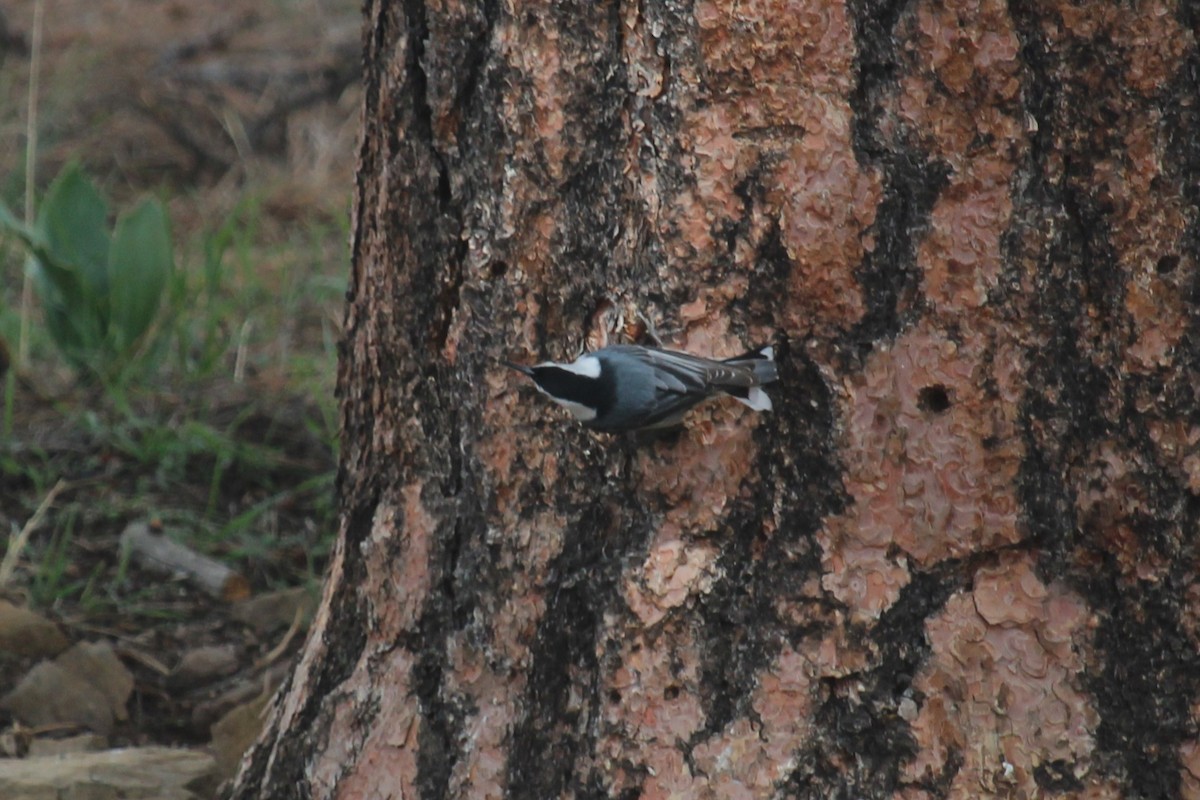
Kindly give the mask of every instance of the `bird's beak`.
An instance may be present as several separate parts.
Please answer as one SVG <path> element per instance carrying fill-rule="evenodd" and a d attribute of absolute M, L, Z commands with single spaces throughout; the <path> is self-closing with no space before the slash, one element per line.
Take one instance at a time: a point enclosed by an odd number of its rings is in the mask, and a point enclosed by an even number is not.
<path fill-rule="evenodd" d="M 533 372 L 530 367 L 513 363 L 505 360 L 500 361 L 503 365 L 515 370 L 529 377 L 533 378 Z"/>

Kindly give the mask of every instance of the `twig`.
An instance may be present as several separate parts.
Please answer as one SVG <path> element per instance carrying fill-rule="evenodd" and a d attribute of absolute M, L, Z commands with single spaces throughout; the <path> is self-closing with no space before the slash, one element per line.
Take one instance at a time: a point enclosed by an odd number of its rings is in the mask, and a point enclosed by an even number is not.
<path fill-rule="evenodd" d="M 87 730 L 87 726 L 81 723 L 75 722 L 56 722 L 24 729 L 28 734 L 35 738 L 48 734 L 61 733 L 67 731 L 82 731 Z"/>
<path fill-rule="evenodd" d="M 180 543 L 163 536 L 152 533 L 148 525 L 141 522 L 135 522 L 128 525 L 120 536 L 120 546 L 130 552 L 133 558 L 145 568 L 165 574 L 182 574 L 192 583 L 216 598 L 229 602 L 244 599 L 250 595 L 249 584 L 245 577 L 225 564 L 200 554 Z"/>
<path fill-rule="evenodd" d="M 118 642 L 133 642 L 138 640 L 136 636 L 113 628 L 81 622 L 69 616 L 63 616 L 58 620 L 63 626 L 73 631 L 104 636 L 114 639 Z"/>
<path fill-rule="evenodd" d="M 137 648 L 126 645 L 118 645 L 114 650 L 119 656 L 123 656 L 135 661 L 163 676 L 170 674 L 171 670 L 162 662 L 151 655 Z"/>
<path fill-rule="evenodd" d="M 31 534 L 41 523 L 43 518 L 59 493 L 68 486 L 66 480 L 60 479 L 49 492 L 48 492 L 34 513 L 27 521 L 19 533 L 11 537 L 3 560 L 0 564 L 0 588 L 7 584 L 16 568 L 17 562 L 28 541 Z"/>
<path fill-rule="evenodd" d="M 254 663 L 253 669 L 260 669 L 272 663 L 284 653 L 301 626 L 305 612 L 304 604 L 299 604 L 296 609 L 292 623 L 279 643 L 270 651 Z"/>
<path fill-rule="evenodd" d="M 25 183 L 25 222 L 32 227 L 35 217 L 34 205 L 36 154 L 38 144 L 37 127 L 37 111 L 44 3 L 40 0 L 35 0 L 31 38 L 30 72 L 28 86 L 26 132 Z M 27 255 L 22 285 L 17 362 L 18 371 L 27 368 L 29 356 L 29 330 L 32 311 L 32 278 L 28 263 L 33 256 Z M 5 581 L 0 579 L 1 586 Z"/>

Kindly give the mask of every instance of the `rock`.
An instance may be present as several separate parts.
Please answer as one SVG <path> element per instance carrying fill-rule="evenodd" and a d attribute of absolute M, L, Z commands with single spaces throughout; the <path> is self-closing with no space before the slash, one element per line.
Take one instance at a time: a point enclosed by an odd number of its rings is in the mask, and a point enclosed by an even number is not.
<path fill-rule="evenodd" d="M 0 599 L 0 651 L 22 657 L 42 658 L 51 657 L 63 651 L 70 643 L 56 624 L 33 612 L 13 605 Z"/>
<path fill-rule="evenodd" d="M 296 587 L 288 589 L 266 593 L 235 604 L 231 609 L 231 617 L 253 628 L 261 635 L 289 627 L 294 619 L 298 609 L 306 621 L 311 618 L 317 599 L 314 592 L 308 587 Z"/>
<path fill-rule="evenodd" d="M 133 676 L 116 655 L 107 642 L 80 642 L 59 656 L 56 661 L 60 666 L 87 680 L 104 694 L 112 709 L 115 718 L 122 721 L 128 718 L 126 705 L 134 687 Z"/>
<path fill-rule="evenodd" d="M 53 662 L 42 662 L 27 673 L 13 690 L 0 701 L 0 707 L 8 711 L 27 725 L 38 726 L 66 723 L 81 724 L 93 731 L 107 736 L 113 731 L 114 717 L 112 706 L 103 692 L 87 680 Z"/>
<path fill-rule="evenodd" d="M 128 800 L 199 800 L 213 796 L 216 786 L 214 775 L 215 762 L 212 756 L 198 751 L 160 747 L 146 747 L 19 759 L 0 760 L 0 797 L 31 800 L 46 798 L 124 798 Z"/>
<path fill-rule="evenodd" d="M 232 674 L 238 669 L 239 661 L 236 648 L 231 645 L 199 647 L 186 652 L 167 679 L 169 685 L 176 688 L 186 688 L 202 686 L 222 677 Z"/>
<path fill-rule="evenodd" d="M 28 725 L 80 724 L 104 736 L 111 734 L 115 722 L 128 719 L 126 705 L 133 688 L 133 677 L 106 643 L 79 643 L 52 662 L 42 662 L 27 673 L 13 690 L 0 701 L 0 706 Z"/>
<path fill-rule="evenodd" d="M 197 731 L 209 731 L 214 723 L 237 706 L 246 703 L 264 693 L 272 694 L 276 691 L 291 668 L 289 662 L 281 662 L 270 666 L 263 673 L 250 675 L 238 679 L 218 696 L 197 703 L 193 710 L 191 722 L 192 728 Z"/>
<path fill-rule="evenodd" d="M 248 703 L 235 707 L 213 725 L 211 731 L 212 737 L 211 748 L 216 758 L 217 774 L 222 781 L 233 777 L 244 754 L 254 742 L 261 731 L 263 724 L 263 711 L 270 699 L 270 695 L 263 694 Z"/>

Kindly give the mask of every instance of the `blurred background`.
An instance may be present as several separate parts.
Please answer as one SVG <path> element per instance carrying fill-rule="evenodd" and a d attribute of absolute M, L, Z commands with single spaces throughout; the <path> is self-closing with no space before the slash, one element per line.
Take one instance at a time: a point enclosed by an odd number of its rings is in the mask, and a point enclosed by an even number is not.
<path fill-rule="evenodd" d="M 302 639 L 336 527 L 332 495 L 336 452 L 335 355 L 348 272 L 349 213 L 359 125 L 360 15 L 358 3 L 339 0 L 5 0 L 0 9 L 0 542 L 0 796 L 6 796 L 5 770 L 49 753 L 95 754 L 120 747 L 149 752 L 159 745 L 191 748 L 191 787 L 226 776 L 257 729 L 258 714 Z"/>

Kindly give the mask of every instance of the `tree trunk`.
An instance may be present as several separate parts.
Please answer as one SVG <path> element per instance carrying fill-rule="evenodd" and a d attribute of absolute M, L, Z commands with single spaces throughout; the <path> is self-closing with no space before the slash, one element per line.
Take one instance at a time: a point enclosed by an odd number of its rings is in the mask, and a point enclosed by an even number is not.
<path fill-rule="evenodd" d="M 968 0 L 521 4 L 371 0 L 366 7 L 365 125 L 354 209 L 353 272 L 339 376 L 342 400 L 341 529 L 321 609 L 304 650 L 230 796 L 380 798 L 1200 797 L 1200 279 L 1200 59 L 1197 8 L 1182 0 Z M 719 357 L 774 339 L 782 372 L 771 415 L 716 401 L 690 414 L 681 433 L 657 439 L 587 433 L 497 361 L 568 360 L 620 313 L 653 321 L 669 345 Z"/>

